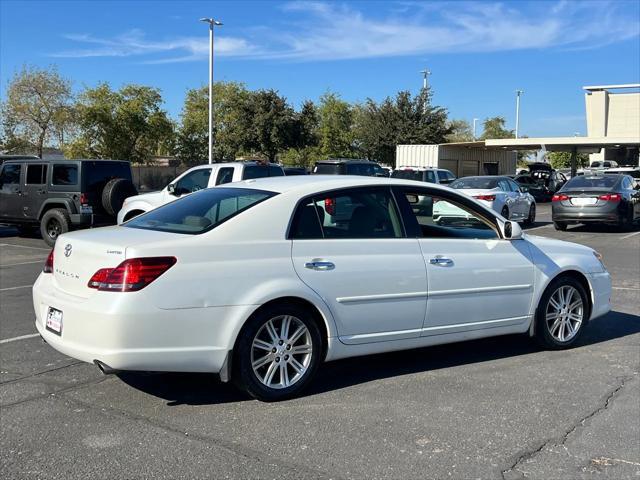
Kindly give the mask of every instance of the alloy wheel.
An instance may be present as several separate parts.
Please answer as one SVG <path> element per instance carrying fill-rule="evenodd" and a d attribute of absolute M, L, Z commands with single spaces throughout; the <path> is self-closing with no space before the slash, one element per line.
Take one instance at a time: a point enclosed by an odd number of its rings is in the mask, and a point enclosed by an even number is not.
<path fill-rule="evenodd" d="M 277 389 L 287 388 L 298 382 L 306 373 L 310 365 L 313 353 L 313 341 L 308 328 L 301 320 L 294 316 L 288 315 L 283 315 L 269 319 L 258 331 L 253 340 L 251 350 L 251 364 L 256 378 L 264 385 L 270 388 Z"/>
<path fill-rule="evenodd" d="M 558 288 L 549 298 L 546 309 L 545 316 L 546 325 L 550 334 L 556 341 L 563 342 L 568 342 L 577 334 L 582 324 L 584 316 L 584 306 L 582 298 L 577 289 L 572 286 L 565 285 Z"/>
<path fill-rule="evenodd" d="M 62 232 L 62 228 L 60 224 L 57 220 L 53 219 L 50 219 L 47 224 L 47 233 L 50 237 L 51 238 L 57 238 Z"/>

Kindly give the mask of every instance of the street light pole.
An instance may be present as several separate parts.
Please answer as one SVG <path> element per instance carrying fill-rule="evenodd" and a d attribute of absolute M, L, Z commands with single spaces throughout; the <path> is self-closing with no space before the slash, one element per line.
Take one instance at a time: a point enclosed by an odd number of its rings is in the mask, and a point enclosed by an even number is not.
<path fill-rule="evenodd" d="M 432 74 L 431 73 L 428 69 L 425 69 L 419 72 L 419 73 L 423 74 L 423 89 L 425 89 L 425 91 L 428 87 L 428 75 Z"/>
<path fill-rule="evenodd" d="M 516 90 L 516 117 L 515 136 L 516 140 L 519 136 L 519 123 L 520 103 L 520 99 L 521 95 L 525 92 L 522 90 Z"/>
<path fill-rule="evenodd" d="M 480 119 L 476 118 L 473 118 L 473 140 L 475 141 L 477 137 L 476 134 L 476 127 L 477 121 Z"/>
<path fill-rule="evenodd" d="M 208 114 L 209 131 L 208 140 L 208 163 L 213 164 L 213 60 L 214 38 L 214 26 L 221 26 L 223 23 L 211 18 L 202 18 L 199 20 L 209 24 L 209 85 Z"/>

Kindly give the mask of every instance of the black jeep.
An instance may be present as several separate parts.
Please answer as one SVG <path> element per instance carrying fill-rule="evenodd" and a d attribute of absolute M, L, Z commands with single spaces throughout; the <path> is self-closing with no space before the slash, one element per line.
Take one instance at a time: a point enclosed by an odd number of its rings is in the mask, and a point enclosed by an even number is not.
<path fill-rule="evenodd" d="M 130 165 L 128 161 L 105 160 L 43 160 L 36 158 L 4 159 L 0 172 L 0 223 L 16 226 L 22 234 L 39 227 L 42 237 L 48 245 L 53 245 L 59 235 L 71 229 L 115 224 L 117 212 L 121 209 L 124 198 L 138 194 L 133 184 Z"/>

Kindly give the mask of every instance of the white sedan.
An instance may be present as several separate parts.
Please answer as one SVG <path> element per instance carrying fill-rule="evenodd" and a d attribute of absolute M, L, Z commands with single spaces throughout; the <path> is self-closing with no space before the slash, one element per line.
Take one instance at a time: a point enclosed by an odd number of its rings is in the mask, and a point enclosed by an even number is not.
<path fill-rule="evenodd" d="M 521 221 L 528 225 L 532 225 L 535 221 L 536 213 L 536 205 L 534 197 L 526 191 L 511 178 L 504 176 L 474 176 L 460 178 L 453 182 L 449 186 L 480 201 L 487 206 L 499 213 L 505 218 L 510 220 Z"/>
<path fill-rule="evenodd" d="M 137 217 L 123 225 L 68 233 L 59 238 L 32 290 L 38 331 L 50 346 L 67 355 L 99 366 L 105 373 L 123 370 L 215 372 L 225 381 L 232 379 L 257 399 L 276 400 L 299 394 L 324 361 L 492 336 L 527 332 L 549 349 L 572 347 L 589 321 L 610 311 L 611 279 L 597 252 L 585 246 L 523 234 L 517 223 L 508 221 L 478 202 L 447 187 L 387 178 L 337 176 L 295 176 L 247 181 L 206 189 Z M 439 223 L 424 205 L 423 198 L 431 197 L 431 204 L 449 204 L 468 213 L 461 222 Z"/>

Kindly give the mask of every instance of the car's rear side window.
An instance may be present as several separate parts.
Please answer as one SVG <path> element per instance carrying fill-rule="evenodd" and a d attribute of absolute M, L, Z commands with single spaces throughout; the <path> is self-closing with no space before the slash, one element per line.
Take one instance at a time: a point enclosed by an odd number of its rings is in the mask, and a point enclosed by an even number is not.
<path fill-rule="evenodd" d="M 26 180 L 25 184 L 41 185 L 46 183 L 47 165 L 45 164 L 28 164 L 27 167 Z"/>
<path fill-rule="evenodd" d="M 313 174 L 318 174 L 339 175 L 342 170 L 343 164 L 337 164 L 317 163 L 314 170 Z"/>
<path fill-rule="evenodd" d="M 78 166 L 75 164 L 68 165 L 60 164 L 54 164 L 52 174 L 52 185 L 77 185 L 78 181 Z"/>
<path fill-rule="evenodd" d="M 392 178 L 408 180 L 423 181 L 423 171 L 419 171 L 411 169 L 404 169 L 402 170 L 395 170 L 392 174 Z"/>
<path fill-rule="evenodd" d="M 124 225 L 127 227 L 186 234 L 200 234 L 210 230 L 238 214 L 277 194 L 273 192 L 252 189 L 217 187 L 217 188 L 202 190 L 160 207 L 133 219 Z"/>
<path fill-rule="evenodd" d="M 252 165 L 248 166 L 245 166 L 242 177 L 244 179 L 250 179 L 270 177 L 280 176 L 284 176 L 284 173 L 281 167 L 277 166 L 269 165 Z"/>

